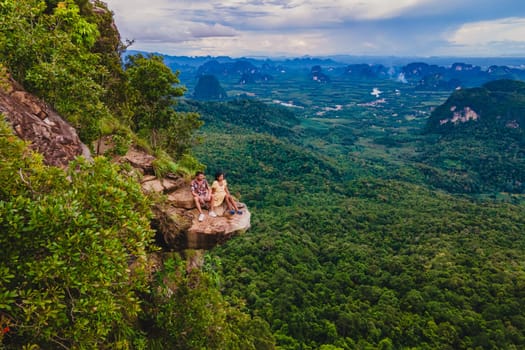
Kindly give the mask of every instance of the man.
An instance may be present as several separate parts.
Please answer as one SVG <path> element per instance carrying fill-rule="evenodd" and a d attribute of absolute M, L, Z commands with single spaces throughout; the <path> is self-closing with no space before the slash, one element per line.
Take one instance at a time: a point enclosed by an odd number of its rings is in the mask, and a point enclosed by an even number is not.
<path fill-rule="evenodd" d="M 207 204 L 208 207 L 211 208 L 211 204 L 213 200 L 212 192 L 203 172 L 201 171 L 197 171 L 195 177 L 191 183 L 191 190 L 194 200 L 196 206 L 200 214 L 199 213 L 198 221 L 204 221 L 204 215 L 202 211 L 202 206 Z M 208 214 L 212 217 L 216 217 L 218 215 L 211 209 Z"/>

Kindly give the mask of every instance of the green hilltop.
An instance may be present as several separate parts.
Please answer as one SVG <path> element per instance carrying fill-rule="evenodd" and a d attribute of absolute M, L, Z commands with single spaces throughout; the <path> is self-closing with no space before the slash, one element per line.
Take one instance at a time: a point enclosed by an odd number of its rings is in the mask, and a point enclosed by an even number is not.
<path fill-rule="evenodd" d="M 525 83 L 520 81 L 508 80 L 496 80 L 484 84 L 483 86 L 476 88 L 461 89 L 454 92 L 447 100 L 433 112 L 427 123 L 427 128 L 429 132 L 440 132 L 444 133 L 459 129 L 463 131 L 469 130 L 489 129 L 493 129 L 498 132 L 505 128 L 510 129 L 517 129 L 517 134 L 521 134 L 522 127 L 525 122 L 524 116 L 525 108 Z M 476 120 L 464 122 L 460 120 L 452 121 L 454 113 L 459 114 L 467 107 L 477 114 Z"/>
<path fill-rule="evenodd" d="M 194 148 L 196 156 L 212 169 L 226 169 L 233 188 L 254 210 L 254 226 L 249 233 L 210 252 L 221 259 L 225 295 L 246 300 L 249 311 L 268 321 L 278 346 L 283 349 L 448 348 L 462 349 L 519 347 L 524 339 L 520 329 L 524 271 L 520 264 L 524 251 L 521 189 L 511 183 L 519 184 L 523 157 L 516 153 L 507 154 L 507 148 L 524 151 L 512 135 L 513 129 L 500 129 L 510 135 L 496 140 L 492 135 L 465 133 L 448 136 L 427 132 L 425 119 L 419 123 L 419 130 L 376 138 L 374 128 L 360 132 L 352 143 L 331 148 L 338 140 L 308 119 L 299 118 L 299 123 L 290 124 L 284 115 L 281 125 L 289 127 L 278 133 L 271 127 L 281 107 L 267 105 L 266 121 L 251 125 L 257 114 L 245 106 L 251 102 L 192 103 L 206 122 L 201 130 L 202 144 Z M 486 165 L 482 160 L 493 156 L 500 160 Z M 356 146 L 367 145 L 375 150 L 364 149 L 356 151 Z M 336 121 L 344 126 L 345 119 Z"/>
<path fill-rule="evenodd" d="M 440 138 L 434 143 L 427 145 L 419 157 L 420 162 L 440 168 L 445 171 L 435 178 L 437 182 L 443 182 L 440 186 L 447 188 L 445 176 L 458 178 L 457 183 L 453 185 L 457 191 L 470 193 L 483 192 L 495 193 L 500 192 L 524 193 L 525 165 L 523 154 L 525 117 L 525 83 L 511 80 L 497 80 L 485 84 L 481 87 L 456 91 L 430 115 L 426 127 L 426 132 L 439 134 Z"/>

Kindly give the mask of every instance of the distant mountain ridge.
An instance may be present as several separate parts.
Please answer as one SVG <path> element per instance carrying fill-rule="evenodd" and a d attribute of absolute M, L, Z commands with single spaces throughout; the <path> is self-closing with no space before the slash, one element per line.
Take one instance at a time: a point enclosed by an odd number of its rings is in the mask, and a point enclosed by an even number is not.
<path fill-rule="evenodd" d="M 323 66 L 334 65 L 344 66 L 363 63 L 373 65 L 382 65 L 388 67 L 401 67 L 414 62 L 423 62 L 430 65 L 445 66 L 450 66 L 457 62 L 467 62 L 475 66 L 479 66 L 485 69 L 493 65 L 515 67 L 525 67 L 525 56 L 521 57 L 461 57 L 433 56 L 427 57 L 415 56 L 411 57 L 391 56 L 368 56 L 346 55 L 337 55 L 318 57 L 309 56 L 293 57 L 241 57 L 219 56 L 200 56 L 170 55 L 158 52 L 150 52 L 138 50 L 128 50 L 123 53 L 123 57 L 128 55 L 140 53 L 145 54 L 151 53 L 163 56 L 167 61 L 181 65 L 199 66 L 210 60 L 216 60 L 222 63 L 240 60 L 245 60 L 250 62 L 255 65 L 260 65 L 267 62 L 283 63 L 287 65 L 294 65 L 298 67 L 305 67 L 309 68 L 314 65 L 319 65 Z"/>
<path fill-rule="evenodd" d="M 238 81 L 239 84 L 249 84 L 261 81 L 267 81 L 273 79 L 272 75 L 262 72 L 269 69 L 264 64 L 261 69 L 257 67 L 249 61 L 243 60 L 239 60 L 231 62 L 227 62 L 221 63 L 216 60 L 211 60 L 198 67 L 196 74 L 197 77 L 201 77 L 204 75 L 213 75 L 217 77 L 228 76 L 240 77 Z"/>
<path fill-rule="evenodd" d="M 299 57 L 295 58 L 252 58 L 246 57 L 234 58 L 227 56 L 202 56 L 198 57 L 182 56 L 174 56 L 159 54 L 173 71 L 179 71 L 181 82 L 195 95 L 199 95 L 200 91 L 195 91 L 199 78 L 205 75 L 215 76 L 225 93 L 220 94 L 222 99 L 227 94 L 231 99 L 239 95 L 239 87 L 246 86 L 242 90 L 250 94 L 250 86 L 267 84 L 278 80 L 299 86 L 307 81 L 326 84 L 338 81 L 379 81 L 391 80 L 417 91 L 453 91 L 459 88 L 478 87 L 489 81 L 502 79 L 525 80 L 525 58 L 492 59 L 470 58 L 416 58 L 412 61 L 408 58 L 335 56 L 331 58 Z M 128 51 L 122 56 L 138 53 L 140 51 Z M 208 94 L 206 93 L 199 98 L 206 101 Z M 217 99 L 217 93 L 208 99 Z M 280 99 L 288 99 L 285 95 Z M 210 91 L 216 88 L 208 87 Z M 199 90 L 203 88 L 201 83 Z"/>
<path fill-rule="evenodd" d="M 401 73 L 406 80 L 415 83 L 417 89 L 427 89 L 450 90 L 461 87 L 467 87 L 478 86 L 488 81 L 499 79 L 504 79 L 525 80 L 525 70 L 506 66 L 491 65 L 485 70 L 480 67 L 465 63 L 459 62 L 454 63 L 449 67 L 434 65 L 421 62 L 415 62 L 402 67 Z"/>

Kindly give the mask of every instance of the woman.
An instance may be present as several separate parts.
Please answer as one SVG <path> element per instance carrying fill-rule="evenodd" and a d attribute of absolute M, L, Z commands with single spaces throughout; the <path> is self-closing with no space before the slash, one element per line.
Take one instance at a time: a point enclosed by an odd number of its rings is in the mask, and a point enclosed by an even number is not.
<path fill-rule="evenodd" d="M 242 212 L 238 208 L 235 202 L 229 192 L 227 187 L 227 183 L 224 173 L 219 171 L 215 175 L 215 182 L 214 180 L 211 187 L 213 196 L 212 206 L 212 210 L 221 205 L 225 200 L 230 214 L 233 215 L 236 213 L 241 216 Z"/>

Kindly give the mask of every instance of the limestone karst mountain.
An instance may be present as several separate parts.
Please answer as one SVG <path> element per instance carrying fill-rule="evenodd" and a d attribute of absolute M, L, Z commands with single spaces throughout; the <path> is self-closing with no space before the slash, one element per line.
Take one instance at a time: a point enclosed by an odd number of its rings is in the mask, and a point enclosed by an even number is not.
<path fill-rule="evenodd" d="M 509 131 L 516 130 L 520 130 L 525 123 L 524 113 L 525 109 L 525 83 L 520 81 L 502 80 L 497 80 L 489 82 L 478 88 L 463 89 L 455 91 L 447 100 L 446 102 L 436 108 L 428 120 L 426 127 L 428 131 L 442 133 L 453 131 L 459 128 L 472 127 L 476 129 L 487 128 L 491 130 L 501 129 Z"/>
<path fill-rule="evenodd" d="M 217 78 L 213 75 L 203 75 L 200 76 L 193 95 L 195 99 L 204 100 L 217 100 L 224 99 L 228 97 L 226 92 L 221 86 Z"/>

